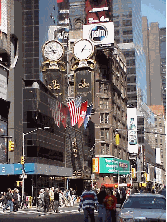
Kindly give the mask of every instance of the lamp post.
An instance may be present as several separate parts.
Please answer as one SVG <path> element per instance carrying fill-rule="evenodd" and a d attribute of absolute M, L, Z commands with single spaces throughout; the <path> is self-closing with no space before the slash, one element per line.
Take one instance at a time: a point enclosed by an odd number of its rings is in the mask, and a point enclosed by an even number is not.
<path fill-rule="evenodd" d="M 25 136 L 29 134 L 33 133 L 38 130 L 42 130 L 42 128 L 38 128 L 32 131 L 26 132 L 28 133 L 23 133 L 23 145 L 22 156 L 23 160 L 24 160 L 25 152 L 25 148 L 24 144 Z M 22 168 L 22 200 L 23 202 L 24 190 L 24 184 L 25 174 L 24 163 L 25 161 L 23 161 Z M 47 129 L 51 128 L 49 127 L 44 127 L 44 130 Z"/>

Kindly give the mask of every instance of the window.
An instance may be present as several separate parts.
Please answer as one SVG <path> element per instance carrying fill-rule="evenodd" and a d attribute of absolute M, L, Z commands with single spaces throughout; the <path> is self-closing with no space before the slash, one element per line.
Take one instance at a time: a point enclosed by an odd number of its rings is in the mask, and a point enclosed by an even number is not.
<path fill-rule="evenodd" d="M 122 22 L 123 26 L 132 26 L 132 20 L 123 20 Z"/>
<path fill-rule="evenodd" d="M 107 128 L 101 128 L 101 140 L 109 140 L 109 129 Z"/>
<path fill-rule="evenodd" d="M 99 92 L 102 93 L 106 93 L 107 95 L 109 88 L 109 84 L 105 83 L 99 83 Z"/>
<path fill-rule="evenodd" d="M 115 36 L 119 36 L 119 30 L 115 30 Z"/>
<path fill-rule="evenodd" d="M 128 30 L 124 29 L 123 31 L 123 35 L 131 35 L 132 34 L 132 30 Z"/>
<path fill-rule="evenodd" d="M 108 156 L 110 153 L 109 144 L 105 143 L 101 143 L 101 149 L 100 154 L 103 155 L 107 154 Z"/>
<path fill-rule="evenodd" d="M 100 98 L 100 109 L 108 109 L 109 107 L 109 99 L 107 98 Z"/>
<path fill-rule="evenodd" d="M 109 113 L 100 113 L 100 123 L 108 123 L 109 121 L 108 122 L 109 118 Z"/>
<path fill-rule="evenodd" d="M 114 27 L 119 27 L 119 21 L 115 21 L 114 23 Z"/>
<path fill-rule="evenodd" d="M 105 153 L 105 148 L 104 144 L 101 144 L 101 154 L 104 155 Z"/>

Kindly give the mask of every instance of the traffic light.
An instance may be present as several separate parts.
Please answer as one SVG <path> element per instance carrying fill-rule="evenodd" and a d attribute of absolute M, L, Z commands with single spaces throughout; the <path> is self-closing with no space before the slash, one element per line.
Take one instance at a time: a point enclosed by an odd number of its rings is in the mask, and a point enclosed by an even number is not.
<path fill-rule="evenodd" d="M 16 181 L 17 183 L 17 187 L 22 186 L 22 181 Z"/>
<path fill-rule="evenodd" d="M 21 156 L 21 164 L 24 164 L 24 156 Z"/>
<path fill-rule="evenodd" d="M 73 171 L 73 177 L 75 177 L 77 173 L 76 171 Z"/>
<path fill-rule="evenodd" d="M 118 132 L 115 136 L 115 141 L 116 145 L 119 145 L 119 136 Z"/>
<path fill-rule="evenodd" d="M 80 177 L 82 177 L 82 171 L 80 170 L 77 171 L 77 176 Z"/>
<path fill-rule="evenodd" d="M 14 142 L 10 141 L 9 140 L 8 147 L 9 152 L 15 151 L 14 150 Z"/>

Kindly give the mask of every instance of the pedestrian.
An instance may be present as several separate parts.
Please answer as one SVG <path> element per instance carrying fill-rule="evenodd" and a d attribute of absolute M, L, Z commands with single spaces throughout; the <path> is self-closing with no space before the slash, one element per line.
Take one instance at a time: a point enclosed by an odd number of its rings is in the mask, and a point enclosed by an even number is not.
<path fill-rule="evenodd" d="M 3 208 L 3 212 L 5 212 L 5 211 L 10 205 L 10 212 L 13 212 L 13 200 L 12 191 L 9 187 L 8 189 L 8 193 L 7 191 L 6 196 L 7 203 L 5 207 Z"/>
<path fill-rule="evenodd" d="M 98 201 L 97 196 L 95 192 L 91 190 L 91 185 L 89 182 L 86 186 L 86 190 L 84 191 L 83 192 L 80 199 L 80 202 L 78 210 L 79 212 L 81 207 L 82 209 L 83 207 L 84 215 L 84 222 L 88 222 L 88 216 L 90 217 L 91 221 L 91 222 L 95 222 L 94 213 L 94 209 L 97 209 L 98 203 Z"/>
<path fill-rule="evenodd" d="M 98 202 L 99 202 L 98 209 L 99 215 L 98 213 L 99 222 L 105 222 L 106 218 L 106 209 L 104 203 L 104 202 L 106 195 L 105 186 L 101 186 L 100 192 L 97 194 Z"/>
<path fill-rule="evenodd" d="M 113 192 L 109 189 L 107 189 L 107 196 L 106 196 L 104 201 L 106 209 L 106 216 L 107 222 L 111 222 L 111 218 L 112 218 L 112 222 L 116 222 L 116 209 L 117 199 L 113 194 Z"/>
<path fill-rule="evenodd" d="M 44 211 L 45 213 L 49 211 L 50 198 L 48 190 L 48 188 L 45 188 L 44 199 Z"/>
<path fill-rule="evenodd" d="M 14 189 L 13 197 L 14 201 L 13 202 L 13 210 L 14 212 L 18 211 L 18 195 L 17 188 Z"/>
<path fill-rule="evenodd" d="M 116 193 L 117 203 L 120 204 L 120 194 L 118 190 L 119 189 L 116 189 Z"/>
<path fill-rule="evenodd" d="M 57 213 L 59 213 L 58 209 L 59 205 L 59 190 L 60 189 L 56 188 L 54 194 L 54 211 Z"/>

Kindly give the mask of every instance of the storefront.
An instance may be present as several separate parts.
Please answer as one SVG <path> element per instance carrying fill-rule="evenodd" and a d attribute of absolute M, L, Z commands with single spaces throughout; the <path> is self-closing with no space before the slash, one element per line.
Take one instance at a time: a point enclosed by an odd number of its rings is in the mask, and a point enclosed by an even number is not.
<path fill-rule="evenodd" d="M 73 172 L 72 168 L 68 168 L 51 165 L 48 165 L 36 163 L 25 163 L 24 167 L 26 176 L 25 179 L 25 193 L 29 196 L 34 196 L 34 197 L 38 196 L 39 190 L 42 188 L 59 187 L 64 186 L 65 177 L 66 178 L 71 177 Z M 8 187 L 9 187 L 13 190 L 16 186 L 19 190 L 21 194 L 21 184 L 22 180 L 21 178 L 23 165 L 19 164 L 0 164 L 0 177 L 1 181 L 5 181 L 4 182 L 0 184 L 0 191 L 6 192 Z"/>

